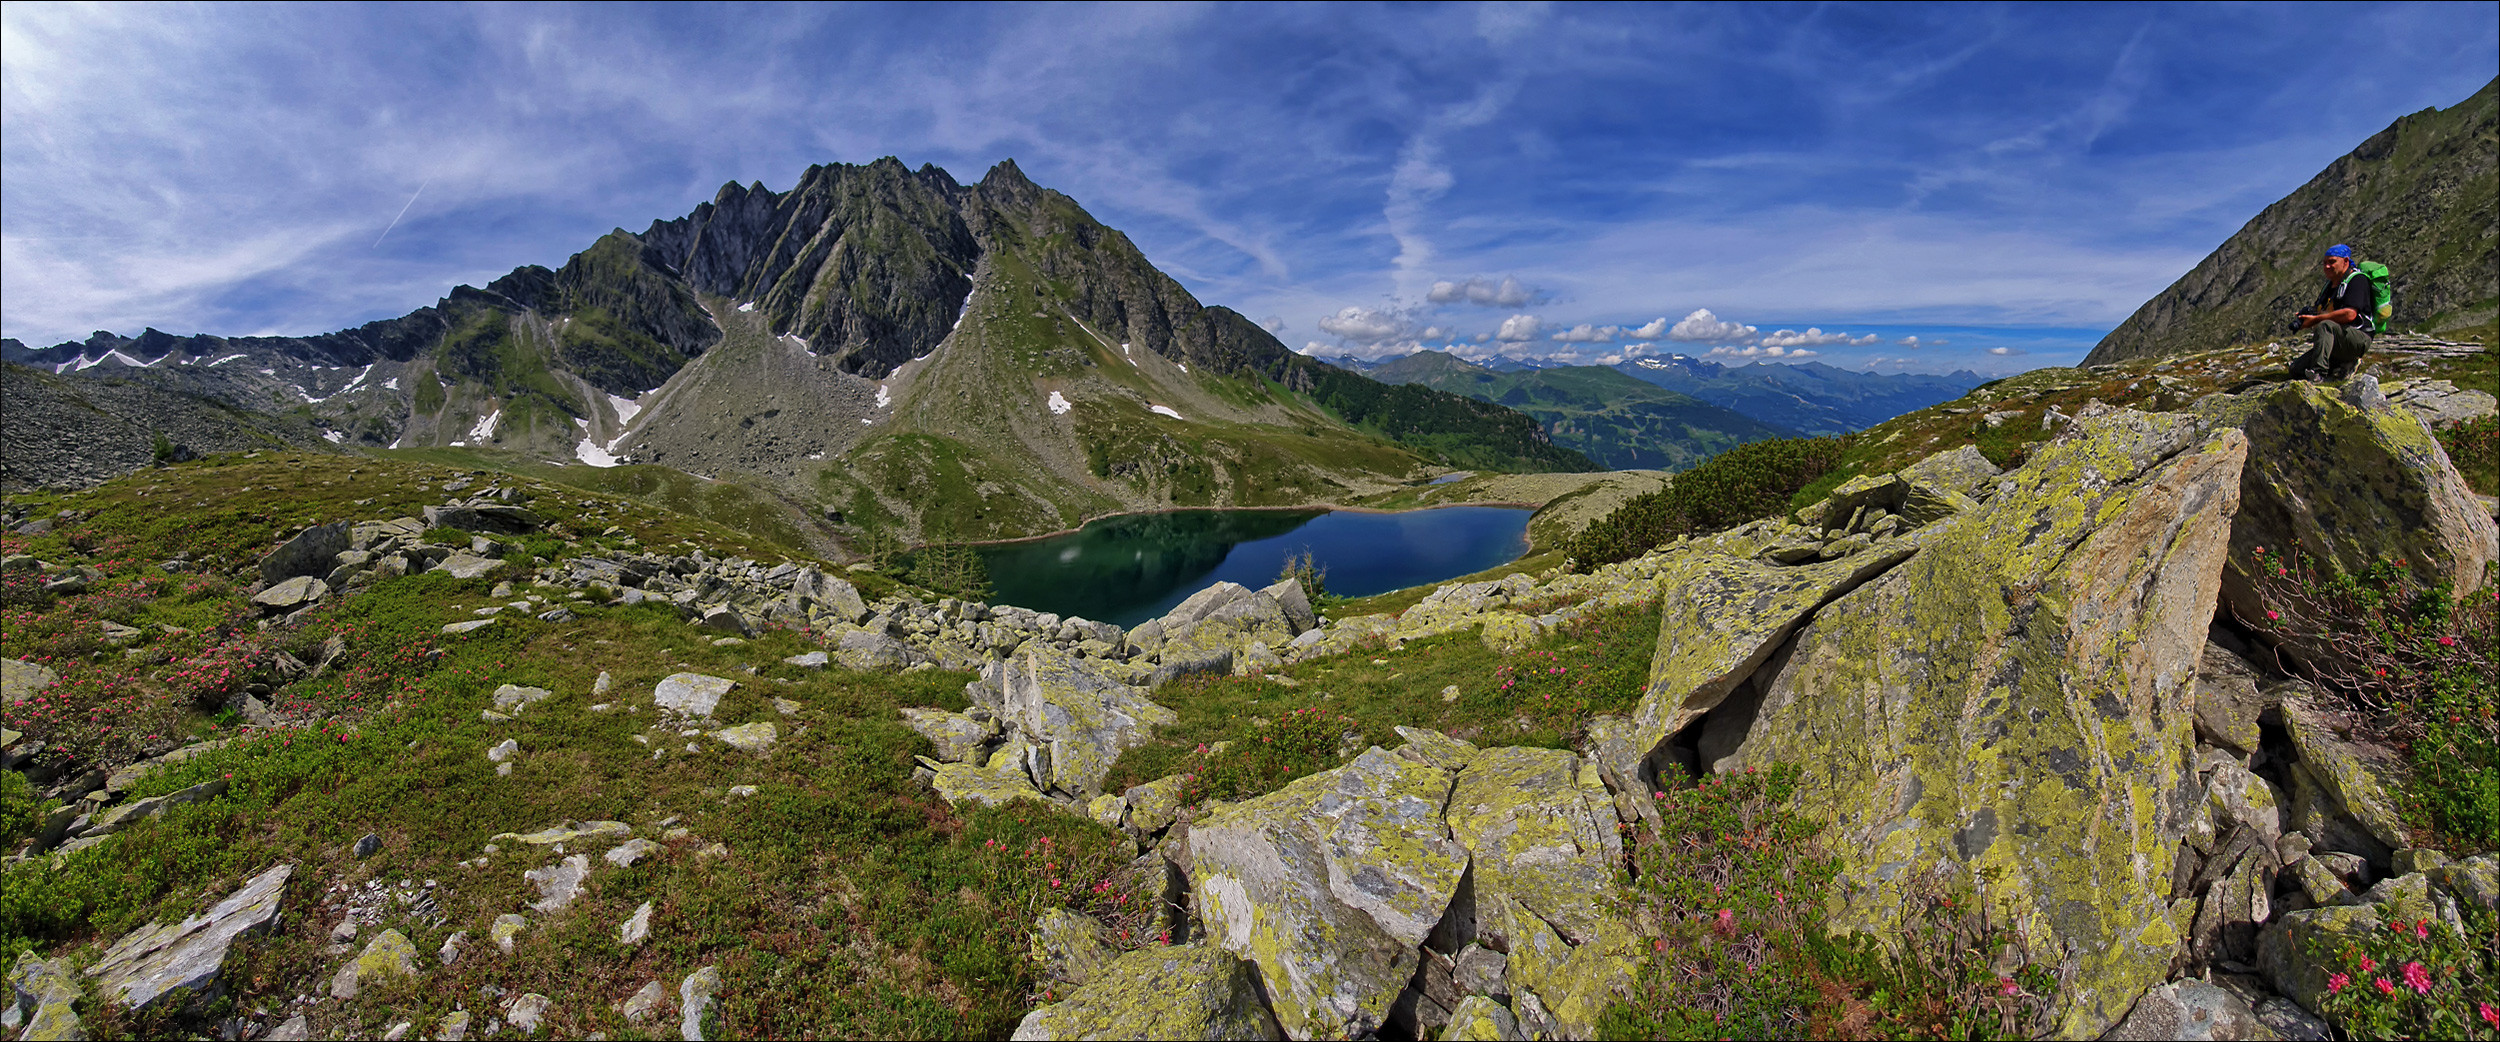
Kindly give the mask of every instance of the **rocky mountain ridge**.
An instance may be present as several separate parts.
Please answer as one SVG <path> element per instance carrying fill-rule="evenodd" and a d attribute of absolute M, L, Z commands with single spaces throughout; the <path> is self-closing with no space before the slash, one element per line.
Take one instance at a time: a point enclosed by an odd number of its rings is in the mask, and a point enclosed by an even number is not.
<path fill-rule="evenodd" d="M 2388 264 L 2394 284 L 2394 328 L 2433 334 L 2488 331 L 2500 317 L 2500 193 L 2500 79 L 2457 104 L 2403 116 L 2255 217 L 2187 273 L 2110 332 L 2084 359 L 2088 365 L 2260 342 L 2280 335 L 2290 318 L 2314 299 L 2322 283 L 2317 261 L 2332 243 L 2350 244 L 2358 257 Z"/>
<path fill-rule="evenodd" d="M 529 266 L 400 318 L 310 338 L 98 336 L 39 350 L 1 344 L 10 363 L 49 366 L 70 385 L 9 380 L 10 393 L 44 397 L 109 372 L 247 414 L 291 415 L 335 445 L 492 449 L 593 466 L 645 459 L 700 475 L 753 474 L 840 517 L 854 532 L 879 527 L 911 539 L 992 538 L 1055 530 L 1106 512 L 1170 506 L 1329 502 L 1420 476 L 1436 464 L 1488 469 L 1588 469 L 1586 459 L 1551 445 L 1526 416 L 1421 388 L 1390 388 L 1296 354 L 1229 309 L 1202 306 L 1118 234 L 1005 162 L 969 187 L 928 166 L 914 174 L 890 158 L 865 166 L 815 166 L 788 193 L 731 184 L 687 217 L 608 235 L 557 270 Z M 11 425 L 9 445 L 38 435 Z"/>

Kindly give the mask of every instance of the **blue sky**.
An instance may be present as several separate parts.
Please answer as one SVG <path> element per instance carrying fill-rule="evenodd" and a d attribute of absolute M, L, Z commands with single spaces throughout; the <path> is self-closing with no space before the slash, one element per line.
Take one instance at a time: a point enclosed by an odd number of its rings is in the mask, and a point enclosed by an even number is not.
<path fill-rule="evenodd" d="M 2068 362 L 2267 205 L 2401 114 L 2460 101 L 2500 73 L 2500 8 L 2488 3 L 2303 5 L 1180 6 L 105 6 L 10 4 L 0 15 L 0 332 L 39 346 L 94 330 L 308 334 L 402 313 L 525 263 L 556 265 L 606 231 L 683 214 L 731 179 L 787 189 L 808 164 L 894 156 L 973 180 L 1003 157 L 1078 200 L 1201 298 L 1266 322 L 1295 348 L 1374 355 L 1427 346 L 1599 359 L 1646 351 L 1994 374 Z"/>

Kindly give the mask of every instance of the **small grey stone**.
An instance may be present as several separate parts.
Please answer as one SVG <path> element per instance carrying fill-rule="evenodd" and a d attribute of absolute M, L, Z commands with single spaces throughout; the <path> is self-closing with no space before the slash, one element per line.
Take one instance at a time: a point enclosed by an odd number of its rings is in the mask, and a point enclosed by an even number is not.
<path fill-rule="evenodd" d="M 618 934 L 620 942 L 628 946 L 637 946 L 649 936 L 651 927 L 650 922 L 653 909 L 653 902 L 645 901 L 636 910 L 620 927 Z"/>
<path fill-rule="evenodd" d="M 512 951 L 516 937 L 528 927 L 528 919 L 516 913 L 505 913 L 496 918 L 489 930 L 490 939 L 504 952 L 508 954 Z"/>
<path fill-rule="evenodd" d="M 537 993 L 525 993 L 514 1000 L 505 1010 L 510 1026 L 526 1034 L 535 1034 L 544 1015 L 551 1002 L 550 997 Z"/>
<path fill-rule="evenodd" d="M 736 682 L 728 679 L 687 672 L 674 674 L 662 680 L 654 689 L 654 702 L 662 709 L 693 716 L 710 716 L 723 696 L 736 686 Z"/>
<path fill-rule="evenodd" d="M 532 908 L 543 913 L 551 913 L 563 909 L 579 896 L 580 888 L 589 871 L 589 860 L 586 854 L 572 854 L 557 864 L 524 872 L 525 879 L 535 886 L 541 894 L 541 899 L 531 904 Z"/>
<path fill-rule="evenodd" d="M 286 611 L 321 601 L 330 590 L 323 580 L 307 576 L 300 576 L 276 583 L 251 598 L 252 603 L 274 611 Z"/>
<path fill-rule="evenodd" d="M 661 982 L 653 979 L 616 1007 L 629 1025 L 640 1027 L 654 1020 L 665 999 L 665 990 Z"/>
<path fill-rule="evenodd" d="M 603 856 L 606 861 L 620 868 L 629 867 L 640 859 L 659 849 L 658 845 L 646 839 L 637 838 L 628 841 L 610 850 Z"/>
<path fill-rule="evenodd" d="M 413 1021 L 401 1021 L 390 1026 L 381 1036 L 382 1042 L 399 1042 L 406 1037 L 413 1027 Z"/>
<path fill-rule="evenodd" d="M 465 1042 L 471 1019 L 470 1014 L 464 1010 L 457 1010 L 442 1018 L 437 1025 L 435 1037 L 439 1042 Z"/>
<path fill-rule="evenodd" d="M 360 860 L 371 856 L 380 850 L 382 843 L 381 838 L 376 833 L 367 833 L 356 841 L 354 848 L 354 856 Z"/>
<path fill-rule="evenodd" d="M 309 1027 L 306 1015 L 298 1014 L 277 1025 L 261 1038 L 267 1042 L 303 1042 L 309 1038 Z"/>
<path fill-rule="evenodd" d="M 441 629 L 441 633 L 445 635 L 457 635 L 472 632 L 495 624 L 497 620 L 492 618 L 488 618 L 444 625 Z"/>
<path fill-rule="evenodd" d="M 490 762 L 503 763 L 517 757 L 520 751 L 517 740 L 508 738 L 489 749 L 485 756 Z"/>
<path fill-rule="evenodd" d="M 778 730 L 775 724 L 768 722 L 756 722 L 723 729 L 713 732 L 713 737 L 744 752 L 758 754 L 766 753 L 778 740 Z"/>
<path fill-rule="evenodd" d="M 700 1042 L 704 1039 L 703 1022 L 713 1006 L 714 997 L 722 982 L 717 966 L 707 965 L 688 975 L 681 984 L 680 991 L 682 1016 L 681 1035 L 688 1042 Z"/>
<path fill-rule="evenodd" d="M 553 696 L 553 692 L 547 689 L 504 684 L 498 687 L 492 696 L 493 705 L 500 710 L 516 711 Z"/>
<path fill-rule="evenodd" d="M 8 704 L 16 704 L 49 688 L 60 680 L 58 673 L 44 666 L 17 659 L 0 659 L 0 694 Z"/>
<path fill-rule="evenodd" d="M 831 659 L 826 651 L 818 650 L 798 655 L 785 657 L 782 661 L 786 664 L 807 668 L 820 669 L 826 667 Z"/>

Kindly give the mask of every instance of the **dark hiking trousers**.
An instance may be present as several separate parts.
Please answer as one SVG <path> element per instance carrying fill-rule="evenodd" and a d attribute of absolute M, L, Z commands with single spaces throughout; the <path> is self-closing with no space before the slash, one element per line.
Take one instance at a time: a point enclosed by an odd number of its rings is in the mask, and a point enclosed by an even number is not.
<path fill-rule="evenodd" d="M 2341 378 L 2350 374 L 2372 345 L 2372 335 L 2365 329 L 2330 321 L 2321 321 L 2312 326 L 2314 347 L 2291 366 L 2291 376 L 2296 379 L 2307 378 L 2314 370 L 2332 378 Z"/>

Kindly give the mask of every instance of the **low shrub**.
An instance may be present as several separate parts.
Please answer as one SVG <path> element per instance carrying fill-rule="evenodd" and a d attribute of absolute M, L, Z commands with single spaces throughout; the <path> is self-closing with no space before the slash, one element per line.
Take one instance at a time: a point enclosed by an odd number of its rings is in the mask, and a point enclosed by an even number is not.
<path fill-rule="evenodd" d="M 2490 910 L 2466 906 L 2464 934 L 2435 919 L 2401 920 L 2389 906 L 2379 906 L 2388 928 L 2331 943 L 2333 947 L 2313 952 L 2341 969 L 2330 973 L 2323 1013 L 2337 1019 L 2347 1036 L 2358 1039 L 2427 1038 L 2472 1039 L 2500 1038 L 2500 919 Z"/>
<path fill-rule="evenodd" d="M 1825 929 L 1822 909 L 1837 863 L 1822 856 L 1814 841 L 1821 827 L 1786 807 L 1799 773 L 1793 766 L 1707 777 L 1690 787 L 1657 794 L 1667 834 L 1640 836 L 1632 895 L 1643 919 L 1660 924 L 1629 999 L 1608 1007 L 1600 1031 L 1608 1038 L 1968 1038 L 2037 1037 L 2047 1030 L 2057 984 L 2048 969 L 2031 961 L 2017 937 L 1991 922 L 1984 907 L 1934 877 L 1913 882 L 1903 936 L 1890 946 L 1866 937 L 1833 938 Z"/>
<path fill-rule="evenodd" d="M 1839 439 L 1778 439 L 1746 444 L 1722 453 L 1679 475 L 1661 490 L 1635 497 L 1589 527 L 1565 545 L 1566 552 L 1583 568 L 1631 559 L 1678 536 L 1719 530 L 1786 510 L 1792 494 L 1821 477 L 1839 463 L 1843 447 Z"/>
<path fill-rule="evenodd" d="M 1238 801 L 1271 792 L 1297 778 L 1339 766 L 1345 745 L 1362 740 L 1363 730 L 1355 718 L 1317 706 L 1287 711 L 1274 721 L 1257 721 L 1233 741 L 1198 746 L 1188 759 L 1182 773 L 1182 802 L 1193 807 L 1211 799 Z"/>
<path fill-rule="evenodd" d="M 2264 633 L 2289 652 L 2282 660 L 2358 711 L 2365 729 L 2405 750 L 2413 772 L 2412 787 L 2402 798 L 2409 818 L 2439 833 L 2449 845 L 2477 851 L 2500 847 L 2500 690 L 2500 586 L 2459 597 L 2446 583 L 2425 583 L 2404 560 L 2379 562 L 2355 576 L 2335 573 L 2303 555 L 2259 548 L 2254 556 L 2264 617 L 2240 620 Z"/>
<path fill-rule="evenodd" d="M 2443 425 L 2434 430 L 2454 466 L 2474 492 L 2486 495 L 2500 494 L 2500 415 L 2486 415 L 2472 419 Z"/>

